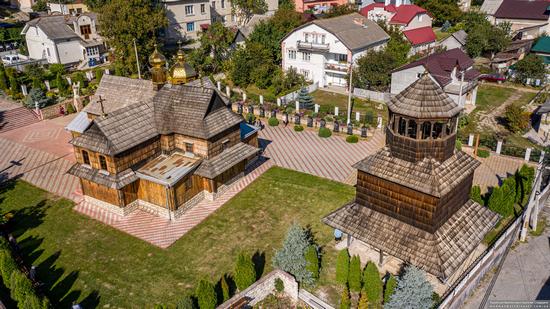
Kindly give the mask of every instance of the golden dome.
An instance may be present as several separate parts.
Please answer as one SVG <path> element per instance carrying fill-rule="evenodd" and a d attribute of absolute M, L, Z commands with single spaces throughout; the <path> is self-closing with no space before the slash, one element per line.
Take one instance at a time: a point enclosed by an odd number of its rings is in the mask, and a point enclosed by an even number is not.
<path fill-rule="evenodd" d="M 169 71 L 169 79 L 172 84 L 183 84 L 188 82 L 196 78 L 197 74 L 193 67 L 185 62 L 185 55 L 183 49 L 180 47 L 177 53 L 176 61 Z"/>
<path fill-rule="evenodd" d="M 163 66 L 166 64 L 166 59 L 164 55 L 163 55 L 158 51 L 157 44 L 155 44 L 155 48 L 154 52 L 150 55 L 149 60 L 150 65 L 156 68 Z"/>

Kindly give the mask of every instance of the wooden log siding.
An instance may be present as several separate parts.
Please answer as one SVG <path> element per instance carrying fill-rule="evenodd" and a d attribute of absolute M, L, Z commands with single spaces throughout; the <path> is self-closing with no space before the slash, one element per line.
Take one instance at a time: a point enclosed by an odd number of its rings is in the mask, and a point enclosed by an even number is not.
<path fill-rule="evenodd" d="M 175 143 L 174 134 L 169 134 L 171 135 L 162 135 L 160 138 L 161 149 L 163 153 L 168 154 L 170 154 L 175 148 Z"/>
<path fill-rule="evenodd" d="M 104 186 L 94 183 L 84 179 L 81 179 L 81 183 L 83 194 L 94 198 L 117 206 L 122 207 L 124 206 L 124 200 L 123 196 L 119 190 L 108 188 Z"/>
<path fill-rule="evenodd" d="M 244 172 L 246 164 L 246 160 L 237 164 L 228 170 L 219 175 L 214 179 L 215 185 L 214 192 L 217 192 L 217 189 L 221 186 L 225 184 L 240 173 Z"/>
<path fill-rule="evenodd" d="M 149 181 L 143 179 L 139 179 L 138 186 L 137 195 L 138 199 L 154 204 L 160 207 L 166 208 L 166 204 L 167 200 L 166 197 L 167 194 L 165 186 Z"/>
<path fill-rule="evenodd" d="M 219 154 L 224 150 L 223 145 L 225 141 L 226 143 L 227 149 L 239 143 L 240 141 L 240 130 L 238 127 L 237 129 L 227 134 L 216 139 L 209 140 L 207 145 L 208 149 L 208 158 L 212 158 Z"/>
<path fill-rule="evenodd" d="M 258 138 L 258 134 L 256 133 L 244 139 L 243 142 L 254 147 L 259 148 Z"/>
<path fill-rule="evenodd" d="M 181 180 L 174 186 L 175 198 L 175 203 L 177 209 L 186 202 L 204 190 L 203 182 L 203 178 L 196 175 L 192 175 L 185 177 Z M 191 176 L 191 187 L 187 188 L 186 183 Z"/>
<path fill-rule="evenodd" d="M 113 157 L 92 151 L 79 147 L 74 146 L 74 153 L 76 161 L 81 164 L 85 164 L 83 158 L 82 151 L 87 151 L 90 162 L 90 166 L 95 169 L 101 169 L 99 158 L 99 156 L 104 156 L 107 164 L 107 171 L 110 173 L 116 173 L 116 166 Z"/>
<path fill-rule="evenodd" d="M 174 134 L 174 142 L 175 148 L 185 153 L 186 149 L 186 143 L 193 144 L 193 153 L 201 157 L 208 157 L 208 142 L 205 140 L 179 134 Z"/>
<path fill-rule="evenodd" d="M 161 153 L 160 138 L 155 138 L 139 145 L 135 147 L 116 156 L 114 161 L 115 167 L 114 166 L 115 173 L 119 173 L 143 161 L 147 161 L 154 158 Z"/>
<path fill-rule="evenodd" d="M 138 194 L 139 180 L 136 181 L 128 185 L 122 189 L 124 197 L 124 204 L 125 206 L 137 200 L 138 198 Z"/>
<path fill-rule="evenodd" d="M 469 196 L 473 181 L 473 171 L 471 174 L 449 191 L 446 195 L 442 196 L 436 209 L 436 213 L 434 215 L 434 225 L 438 228 L 442 225 L 461 207 L 470 199 Z"/>

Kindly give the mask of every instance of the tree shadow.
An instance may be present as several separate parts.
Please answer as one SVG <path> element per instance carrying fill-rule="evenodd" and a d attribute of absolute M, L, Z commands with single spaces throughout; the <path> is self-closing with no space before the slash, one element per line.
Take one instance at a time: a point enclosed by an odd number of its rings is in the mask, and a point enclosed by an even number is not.
<path fill-rule="evenodd" d="M 99 306 L 100 299 L 99 292 L 95 290 L 88 295 L 88 296 L 83 299 L 80 303 L 83 308 L 95 308 Z"/>
<path fill-rule="evenodd" d="M 546 281 L 542 288 L 540 290 L 536 298 L 536 300 L 549 300 L 550 298 L 550 276 Z M 550 238 L 549 239 L 550 241 Z"/>
<path fill-rule="evenodd" d="M 252 261 L 253 261 L 256 274 L 256 280 L 260 279 L 262 276 L 264 271 L 266 259 L 265 257 L 265 253 L 263 252 L 256 251 L 252 257 Z"/>

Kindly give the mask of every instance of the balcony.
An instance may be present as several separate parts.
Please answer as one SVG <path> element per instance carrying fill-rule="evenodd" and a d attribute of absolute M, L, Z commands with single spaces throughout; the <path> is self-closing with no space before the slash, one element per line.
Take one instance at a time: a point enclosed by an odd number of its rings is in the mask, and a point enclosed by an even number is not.
<path fill-rule="evenodd" d="M 304 50 L 315 51 L 328 51 L 329 49 L 329 45 L 328 43 L 324 44 L 322 43 L 318 43 L 308 42 L 298 41 L 297 44 L 298 49 Z"/>
<path fill-rule="evenodd" d="M 325 70 L 332 71 L 336 72 L 341 73 L 347 74 L 349 70 L 349 66 L 348 64 L 344 62 L 345 63 L 330 62 L 326 62 L 325 65 Z"/>

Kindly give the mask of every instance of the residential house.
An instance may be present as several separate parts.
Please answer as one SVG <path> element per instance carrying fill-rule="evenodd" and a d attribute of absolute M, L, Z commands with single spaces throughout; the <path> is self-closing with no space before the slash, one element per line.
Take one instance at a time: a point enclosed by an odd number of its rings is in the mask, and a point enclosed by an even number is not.
<path fill-rule="evenodd" d="M 458 48 L 462 50 L 462 51 L 466 51 L 466 44 L 467 34 L 464 30 L 460 30 L 451 34 L 450 36 L 439 42 L 439 46 L 444 48 L 447 50 Z"/>
<path fill-rule="evenodd" d="M 533 43 L 534 39 L 529 39 L 525 40 L 519 40 L 513 41 L 502 51 L 496 54 L 491 61 L 491 67 L 495 70 L 501 73 L 505 73 L 512 66 L 518 61 L 524 58 L 529 52 Z"/>
<path fill-rule="evenodd" d="M 258 153 L 257 128 L 246 124 L 243 117 L 231 111 L 227 98 L 221 96 L 208 79 L 188 81 L 196 76 L 188 75 L 179 61 L 168 75 L 165 68 L 166 60 L 156 49 L 149 59 L 152 66 L 152 81 L 106 75 L 102 79 L 98 89 L 90 104 L 85 107 L 84 112 L 67 127 L 74 135 L 70 143 L 74 146 L 76 162 L 67 173 L 80 178 L 85 203 L 124 216 L 129 214 L 137 208 L 171 220 L 176 219 L 204 199 L 214 200 L 245 172 L 246 167 L 256 159 Z"/>
<path fill-rule="evenodd" d="M 294 0 L 295 10 L 298 12 L 302 13 L 306 11 L 311 11 L 314 13 L 319 14 L 324 13 L 331 9 L 332 7 L 337 6 L 349 4 L 349 0 Z"/>
<path fill-rule="evenodd" d="M 50 64 L 54 63 L 65 64 L 77 64 L 81 62 L 89 62 L 91 58 L 98 62 L 106 50 L 103 40 L 98 33 L 97 17 L 95 13 L 85 13 L 78 15 L 55 15 L 40 17 L 27 22 L 21 33 L 25 36 L 30 59 L 46 59 Z"/>
<path fill-rule="evenodd" d="M 38 1 L 36 0 L 10 0 L 10 5 L 12 8 L 16 8 L 24 12 L 32 12 L 32 6 Z"/>
<path fill-rule="evenodd" d="M 218 21 L 222 22 L 227 26 L 242 26 L 248 22 L 239 19 L 238 14 L 234 14 L 231 2 L 230 0 L 211 0 L 212 16 L 212 22 Z M 272 16 L 278 8 L 278 0 L 266 0 L 267 7 L 267 11 L 262 15 Z"/>
<path fill-rule="evenodd" d="M 410 55 L 421 53 L 430 53 L 435 46 L 437 41 L 436 36 L 432 28 L 432 24 L 433 18 L 426 10 L 416 5 L 410 3 L 406 0 L 387 0 L 383 3 L 379 2 L 372 3 L 364 7 L 360 11 L 361 14 L 371 20 L 385 22 L 387 25 L 397 27 L 403 34 L 407 40 L 411 43 L 412 47 Z"/>
<path fill-rule="evenodd" d="M 544 63 L 548 66 L 550 66 L 550 37 L 546 36 L 544 36 L 539 38 L 534 46 L 532 47 L 530 52 L 535 54 L 543 58 L 544 59 Z"/>
<path fill-rule="evenodd" d="M 398 94 L 407 88 L 421 77 L 424 72 L 427 72 L 430 77 L 436 82 L 453 101 L 463 108 L 466 105 L 475 105 L 478 87 L 478 79 L 481 73 L 473 68 L 474 61 L 460 49 L 456 48 L 446 51 L 435 53 L 401 67 L 392 72 L 391 89 L 392 94 Z"/>
<path fill-rule="evenodd" d="M 318 83 L 320 87 L 332 85 L 337 86 L 347 86 L 347 77 L 351 64 L 356 62 L 358 58 L 364 55 L 370 50 L 379 50 L 384 47 L 389 39 L 388 34 L 375 22 L 357 13 L 326 19 L 314 20 L 295 29 L 284 37 L 281 44 L 282 56 L 282 66 L 285 71 L 291 68 L 296 69 L 298 73 L 302 74 L 307 80 Z"/>
<path fill-rule="evenodd" d="M 166 37 L 169 41 L 174 41 L 189 39 L 197 39 L 201 31 L 207 29 L 211 22 L 211 18 L 212 14 L 209 0 L 162 0 L 161 2 L 165 9 L 168 21 L 168 26 L 165 33 Z"/>
<path fill-rule="evenodd" d="M 550 13 L 549 6 L 549 2 L 544 0 L 488 0 L 482 5 L 481 10 L 489 16 L 489 20 L 496 24 L 507 22 L 511 23 L 511 30 L 515 38 L 520 40 L 527 39 L 533 39 L 544 33 L 549 33 L 550 28 L 549 23 Z"/>
<path fill-rule="evenodd" d="M 83 0 L 73 0 L 75 1 L 65 3 L 60 1 L 50 2 L 47 3 L 48 8 L 48 12 L 51 14 L 59 13 L 63 15 L 73 15 L 85 13 L 90 12 L 87 6 Z"/>

